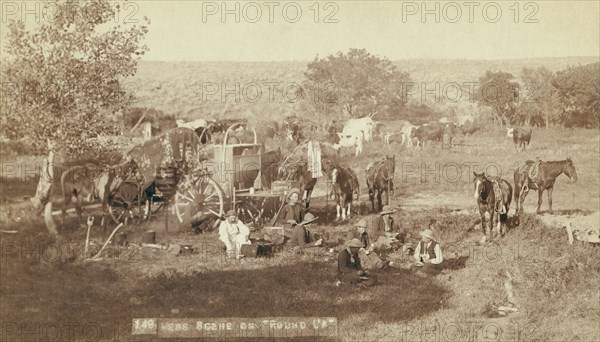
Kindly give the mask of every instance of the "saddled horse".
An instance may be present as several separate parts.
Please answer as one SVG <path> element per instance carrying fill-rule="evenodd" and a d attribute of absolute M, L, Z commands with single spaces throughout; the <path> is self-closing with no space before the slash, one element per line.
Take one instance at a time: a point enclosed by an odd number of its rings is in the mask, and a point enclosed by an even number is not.
<path fill-rule="evenodd" d="M 83 198 L 86 197 L 88 202 L 98 199 L 101 200 L 104 215 L 108 212 L 108 204 L 111 196 L 122 183 L 128 178 L 139 175 L 139 169 L 137 164 L 133 160 L 129 160 L 121 164 L 103 169 L 94 165 L 80 165 L 74 166 L 65 171 L 61 176 L 61 186 L 63 198 L 62 214 L 63 222 L 65 222 L 67 205 L 71 202 L 72 198 L 76 197 L 76 210 L 80 224 L 83 223 L 82 216 L 82 206 Z"/>
<path fill-rule="evenodd" d="M 375 162 L 367 167 L 366 174 L 366 183 L 369 190 L 369 195 L 373 210 L 375 210 L 375 195 L 377 196 L 378 204 L 378 210 L 381 211 L 383 207 L 382 200 L 382 195 L 385 190 L 389 194 L 393 194 L 394 188 L 393 181 L 395 169 L 395 155 L 391 156 L 387 156 L 382 160 Z"/>
<path fill-rule="evenodd" d="M 351 168 L 338 165 L 327 159 L 323 164 L 323 169 L 327 176 L 331 179 L 332 183 L 333 192 L 335 196 L 336 206 L 336 220 L 340 219 L 345 220 L 351 216 L 351 205 L 353 201 L 354 193 L 359 194 L 359 187 L 358 178 L 355 172 Z"/>
<path fill-rule="evenodd" d="M 559 161 L 540 161 L 537 170 L 537 176 L 534 176 L 535 180 L 531 178 L 531 172 L 535 162 L 531 160 L 527 160 L 525 166 L 519 170 L 516 170 L 514 174 L 515 190 L 514 197 L 517 207 L 517 214 L 523 209 L 523 203 L 530 189 L 538 190 L 538 204 L 536 213 L 540 214 L 540 209 L 542 202 L 543 191 L 547 189 L 549 207 L 549 211 L 552 212 L 552 196 L 553 188 L 556 178 L 563 173 L 571 179 L 571 183 L 576 183 L 578 179 L 575 166 L 570 157 L 565 160 Z"/>
<path fill-rule="evenodd" d="M 298 187 L 302 195 L 301 197 L 305 197 L 305 207 L 309 209 L 311 195 L 317 182 L 317 178 L 312 178 L 312 174 L 308 169 L 308 162 L 304 161 L 297 163 L 293 164 L 289 164 L 279 167 L 279 179 L 291 180 L 299 183 Z"/>
<path fill-rule="evenodd" d="M 492 236 L 492 231 L 495 224 L 497 224 L 497 234 L 504 235 L 509 210 L 512 197 L 512 185 L 507 181 L 498 177 L 487 177 L 484 173 L 478 174 L 473 171 L 474 177 L 473 181 L 474 185 L 474 196 L 477 202 L 482 223 L 483 236 L 487 236 L 486 222 L 485 217 L 486 211 L 489 215 L 490 237 Z"/>

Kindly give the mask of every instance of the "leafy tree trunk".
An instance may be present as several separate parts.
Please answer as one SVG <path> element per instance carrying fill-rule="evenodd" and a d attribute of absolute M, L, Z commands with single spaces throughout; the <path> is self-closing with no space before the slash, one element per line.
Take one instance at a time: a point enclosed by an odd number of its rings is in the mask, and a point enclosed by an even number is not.
<path fill-rule="evenodd" d="M 52 206 L 51 195 L 53 186 L 54 174 L 54 144 L 48 139 L 48 158 L 44 162 L 40 171 L 40 176 L 35 195 L 31 200 L 32 204 L 37 215 L 40 215 L 43 210 L 45 223 L 50 234 L 58 235 L 57 227 L 52 217 Z"/>

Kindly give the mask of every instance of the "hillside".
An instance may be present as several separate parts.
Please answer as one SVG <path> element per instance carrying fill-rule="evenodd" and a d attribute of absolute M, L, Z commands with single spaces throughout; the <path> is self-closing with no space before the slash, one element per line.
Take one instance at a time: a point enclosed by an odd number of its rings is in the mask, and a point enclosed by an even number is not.
<path fill-rule="evenodd" d="M 130 80 L 129 92 L 136 94 L 139 100 L 135 106 L 150 106 L 185 119 L 200 117 L 222 117 L 263 116 L 274 117 L 306 111 L 307 104 L 297 101 L 294 94 L 297 82 L 302 81 L 307 62 L 293 61 L 295 62 L 141 62 L 136 76 Z M 554 72 L 572 65 L 593 63 L 598 61 L 598 57 L 567 57 L 563 58 L 551 58 L 500 60 L 405 60 L 393 62 L 398 68 L 409 72 L 413 80 L 418 84 L 425 82 L 428 89 L 434 89 L 436 83 L 440 83 L 440 88 L 452 81 L 462 85 L 466 82 L 475 82 L 488 70 L 509 72 L 518 78 L 523 67 L 534 68 L 543 66 Z M 460 101 L 464 106 L 468 101 L 468 96 L 463 96 Z M 427 96 L 427 102 L 434 102 L 433 96 Z M 412 97 L 420 102 L 421 95 Z"/>

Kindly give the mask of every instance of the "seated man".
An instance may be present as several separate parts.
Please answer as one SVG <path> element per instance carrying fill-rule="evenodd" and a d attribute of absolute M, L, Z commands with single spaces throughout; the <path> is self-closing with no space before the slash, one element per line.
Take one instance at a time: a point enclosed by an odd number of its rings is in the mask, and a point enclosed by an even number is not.
<path fill-rule="evenodd" d="M 322 238 L 314 242 L 308 242 L 311 240 L 310 236 L 310 232 L 308 228 L 311 223 L 317 220 L 311 213 L 307 213 L 304 217 L 304 220 L 296 225 L 295 226 L 289 239 L 286 244 L 290 247 L 299 251 L 303 251 L 308 252 L 312 254 L 324 253 L 324 250 L 320 247 L 322 243 Z"/>
<path fill-rule="evenodd" d="M 366 287 L 374 284 L 374 279 L 367 277 L 368 272 L 363 269 L 359 255 L 359 251 L 362 247 L 361 241 L 357 239 L 353 239 L 346 243 L 346 248 L 340 251 L 338 255 L 338 267 L 337 271 L 338 285 L 342 283 L 348 283 L 358 285 L 362 287 Z"/>
<path fill-rule="evenodd" d="M 250 230 L 245 224 L 238 220 L 235 210 L 229 210 L 226 215 L 226 219 L 220 223 L 219 230 L 219 238 L 225 245 L 227 249 L 227 256 L 231 257 L 235 256 L 237 260 L 242 257 L 241 252 L 241 245 L 251 243 L 248 239 L 250 234 Z"/>
<path fill-rule="evenodd" d="M 404 233 L 399 231 L 394 223 L 393 217 L 391 215 L 396 211 L 390 206 L 384 206 L 379 216 L 376 216 L 373 221 L 370 234 L 369 234 L 372 240 L 372 244 L 374 248 L 382 248 L 387 249 L 392 248 L 392 244 L 399 240 L 404 241 Z"/>
<path fill-rule="evenodd" d="M 357 239 L 362 242 L 362 247 L 360 251 L 359 250 L 360 258 L 366 270 L 374 268 L 383 269 L 388 267 L 392 263 L 388 260 L 382 260 L 373 250 L 373 246 L 370 242 L 369 236 L 366 230 L 367 226 L 366 220 L 362 219 L 357 223 L 355 232 L 353 237 Z"/>
<path fill-rule="evenodd" d="M 440 273 L 442 269 L 444 261 L 440 244 L 434 239 L 433 232 L 431 229 L 426 229 L 420 233 L 422 239 L 420 243 L 418 243 L 415 249 L 414 256 L 416 263 L 410 267 L 413 270 L 419 270 L 427 274 L 436 275 Z"/>
<path fill-rule="evenodd" d="M 283 206 L 280 212 L 279 212 L 275 221 L 285 228 L 289 230 L 298 223 L 302 221 L 304 212 L 303 211 L 304 207 L 299 203 L 301 194 L 300 190 L 297 188 L 292 188 L 286 196 L 286 200 L 287 204 Z"/>

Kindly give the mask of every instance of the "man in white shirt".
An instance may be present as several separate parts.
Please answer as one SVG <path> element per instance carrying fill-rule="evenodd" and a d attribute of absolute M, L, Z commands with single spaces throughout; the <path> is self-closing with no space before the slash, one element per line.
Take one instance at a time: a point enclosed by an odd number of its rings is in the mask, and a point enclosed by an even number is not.
<path fill-rule="evenodd" d="M 420 270 L 426 274 L 435 275 L 440 273 L 442 269 L 442 263 L 444 261 L 440 244 L 434 239 L 433 232 L 431 229 L 426 229 L 420 233 L 422 238 L 415 248 L 414 256 L 416 263 L 410 268 Z"/>
<path fill-rule="evenodd" d="M 219 229 L 219 238 L 225 245 L 227 249 L 227 254 L 229 258 L 234 256 L 238 259 L 241 258 L 241 245 L 251 243 L 248 239 L 250 234 L 249 228 L 243 223 L 237 219 L 237 213 L 233 210 L 229 210 L 226 215 L 226 220 L 221 222 Z"/>

